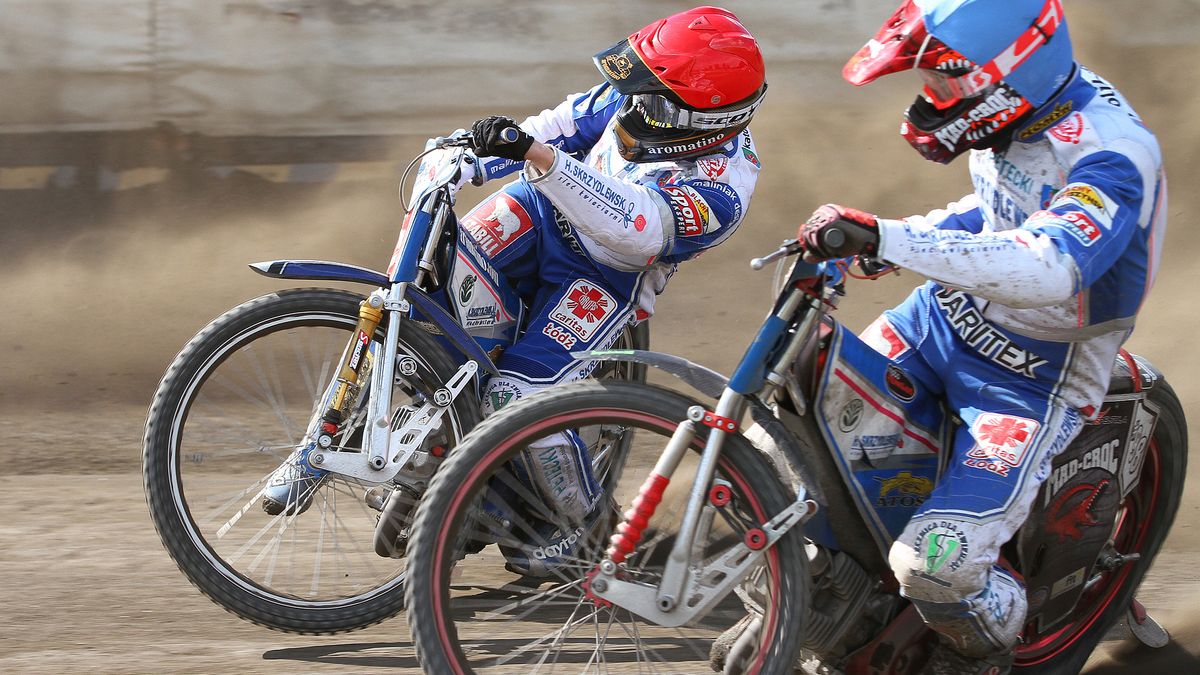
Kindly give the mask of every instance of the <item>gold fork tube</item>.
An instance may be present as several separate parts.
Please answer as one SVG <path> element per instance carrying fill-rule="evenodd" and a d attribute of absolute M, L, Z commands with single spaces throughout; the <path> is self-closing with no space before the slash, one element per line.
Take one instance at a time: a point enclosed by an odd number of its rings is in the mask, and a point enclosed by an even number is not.
<path fill-rule="evenodd" d="M 371 340 L 382 318 L 382 300 L 373 295 L 360 304 L 358 324 L 345 352 L 345 359 L 342 363 L 338 378 L 338 383 L 326 414 L 333 411 L 342 412 L 351 387 L 357 380 L 359 370 L 366 361 L 364 356 L 370 345 Z M 379 302 L 379 307 L 372 306 L 371 302 Z"/>

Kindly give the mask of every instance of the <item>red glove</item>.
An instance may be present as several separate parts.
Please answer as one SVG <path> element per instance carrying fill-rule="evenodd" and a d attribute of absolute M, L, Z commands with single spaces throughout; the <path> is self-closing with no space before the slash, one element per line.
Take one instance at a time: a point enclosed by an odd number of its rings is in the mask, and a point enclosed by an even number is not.
<path fill-rule="evenodd" d="M 878 251 L 879 237 L 877 216 L 855 209 L 833 204 L 827 204 L 818 208 L 799 229 L 797 237 L 804 247 L 807 261 L 816 261 L 848 257 L 861 254 L 873 255 Z"/>

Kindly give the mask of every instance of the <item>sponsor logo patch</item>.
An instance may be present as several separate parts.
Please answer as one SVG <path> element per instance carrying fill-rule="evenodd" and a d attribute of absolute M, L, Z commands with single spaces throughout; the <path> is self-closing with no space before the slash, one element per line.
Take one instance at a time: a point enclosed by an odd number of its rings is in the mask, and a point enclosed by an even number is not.
<path fill-rule="evenodd" d="M 1107 213 L 1107 206 L 1105 201 L 1097 189 L 1089 185 L 1083 184 L 1075 184 L 1067 186 L 1054 197 L 1054 203 L 1063 200 L 1072 200 L 1082 205 L 1090 206 L 1103 213 Z"/>
<path fill-rule="evenodd" d="M 1090 246 L 1096 242 L 1101 236 L 1101 229 L 1091 217 L 1079 211 L 1073 211 L 1061 215 L 1062 219 L 1070 223 L 1073 227 L 1064 228 L 1077 238 L 1086 246 Z"/>
<path fill-rule="evenodd" d="M 1021 466 L 1025 460 L 1031 443 L 1040 425 L 1035 420 L 993 413 L 981 413 L 971 426 L 971 433 L 975 440 L 975 445 L 967 454 L 964 465 L 986 471 L 1006 477 L 1011 469 Z"/>
<path fill-rule="evenodd" d="M 478 278 L 473 275 L 466 275 L 463 279 L 460 285 L 458 297 L 460 304 L 465 306 L 468 305 L 473 295 L 474 287 Z"/>
<path fill-rule="evenodd" d="M 1019 346 L 993 326 L 984 318 L 964 292 L 943 288 L 935 292 L 935 301 L 953 327 L 966 343 L 986 358 L 1012 371 L 1030 378 L 1036 378 L 1036 368 L 1048 363 L 1047 360 Z"/>
<path fill-rule="evenodd" d="M 969 543 L 959 524 L 949 521 L 934 521 L 920 530 L 914 543 L 917 552 L 923 562 L 923 574 L 933 575 L 944 569 L 957 570 L 965 561 L 970 549 Z"/>
<path fill-rule="evenodd" d="M 487 395 L 487 401 L 490 406 L 492 411 L 496 411 L 521 398 L 521 391 L 514 386 L 502 382 L 491 388 Z"/>
<path fill-rule="evenodd" d="M 1061 120 L 1072 111 L 1073 101 L 1066 101 L 1059 104 L 1049 113 L 1045 116 L 1033 122 L 1018 135 L 1019 140 L 1027 140 L 1052 126 Z"/>
<path fill-rule="evenodd" d="M 668 195 L 672 211 L 675 218 L 676 232 L 678 236 L 698 236 L 710 232 L 709 216 L 710 210 L 708 204 L 699 193 L 689 187 L 675 186 L 666 186 L 661 189 Z"/>
<path fill-rule="evenodd" d="M 897 447 L 901 438 L 900 434 L 886 434 L 882 435 L 862 435 L 854 438 L 850 449 L 852 458 L 865 456 L 872 460 L 883 459 L 890 455 Z"/>
<path fill-rule="evenodd" d="M 489 305 L 470 307 L 467 312 L 464 322 L 464 327 L 469 328 L 481 328 L 493 326 L 499 322 L 499 306 Z"/>
<path fill-rule="evenodd" d="M 894 329 L 884 316 L 880 316 L 864 331 L 861 339 L 869 346 L 877 352 L 891 359 L 909 350 L 910 346 Z"/>
<path fill-rule="evenodd" d="M 472 238 L 486 253 L 489 257 L 494 257 L 525 233 L 531 230 L 533 226 L 531 218 L 522 206 L 513 197 L 501 192 L 489 202 L 490 210 L 485 207 L 475 210 L 462 221 L 462 225 Z"/>
<path fill-rule="evenodd" d="M 915 398 L 916 392 L 916 386 L 908 375 L 900 367 L 895 364 L 888 364 L 885 375 L 885 380 L 888 391 L 894 397 L 903 402 L 910 402 Z"/>
<path fill-rule="evenodd" d="M 842 409 L 839 419 L 838 425 L 840 430 L 844 432 L 849 432 L 854 430 L 858 425 L 861 420 L 864 409 L 864 402 L 860 398 L 855 398 L 846 403 Z"/>
<path fill-rule="evenodd" d="M 561 325 L 583 341 L 587 341 L 592 338 L 605 319 L 617 306 L 615 299 L 606 291 L 591 282 L 580 280 L 573 283 L 566 294 L 550 312 L 549 318 Z"/>
<path fill-rule="evenodd" d="M 922 476 L 915 476 L 909 471 L 902 471 L 890 477 L 875 476 L 874 480 L 880 483 L 878 506 L 889 507 L 899 506 L 908 507 L 920 506 L 932 491 L 934 483 L 929 478 Z"/>
<path fill-rule="evenodd" d="M 754 151 L 747 147 L 743 147 L 742 151 L 744 157 L 748 160 L 756 167 L 761 168 L 761 163 L 757 155 Z"/>
<path fill-rule="evenodd" d="M 726 170 L 728 166 L 728 158 L 721 156 L 717 157 L 701 159 L 697 161 L 697 168 L 705 175 L 709 178 L 714 180 L 721 176 Z"/>
<path fill-rule="evenodd" d="M 1079 144 L 1084 128 L 1083 116 L 1077 112 L 1053 127 L 1047 132 L 1053 137 L 1065 143 Z"/>

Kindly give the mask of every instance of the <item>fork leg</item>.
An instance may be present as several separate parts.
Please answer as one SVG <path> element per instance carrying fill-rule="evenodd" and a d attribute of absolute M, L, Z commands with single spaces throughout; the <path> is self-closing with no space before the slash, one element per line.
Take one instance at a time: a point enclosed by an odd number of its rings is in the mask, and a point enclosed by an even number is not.
<path fill-rule="evenodd" d="M 333 436 L 344 421 L 345 411 L 357 387 L 358 375 L 368 360 L 366 352 L 370 349 L 370 344 L 383 315 L 382 309 L 383 299 L 378 293 L 373 293 L 360 304 L 358 322 L 345 350 L 339 372 L 336 379 L 332 394 L 326 401 L 324 409 L 320 411 L 318 429 L 312 430 L 318 447 L 326 448 L 331 445 Z"/>
<path fill-rule="evenodd" d="M 708 491 L 714 477 L 722 446 L 727 432 L 714 426 L 709 433 L 706 445 L 699 462 L 677 538 L 674 543 L 665 568 L 657 597 L 659 608 L 665 612 L 671 611 L 678 602 L 687 578 L 692 545 Z M 715 413 L 721 418 L 738 419 L 745 408 L 743 395 L 727 388 L 718 403 Z"/>
<path fill-rule="evenodd" d="M 696 429 L 695 424 L 703 415 L 703 410 L 696 405 L 689 412 L 689 419 L 680 422 L 653 470 L 639 490 L 639 494 L 624 515 L 623 521 L 617 526 L 617 532 L 611 539 L 611 545 L 607 552 L 608 559 L 617 564 L 622 563 L 635 548 L 655 511 L 670 480 L 695 435 Z"/>

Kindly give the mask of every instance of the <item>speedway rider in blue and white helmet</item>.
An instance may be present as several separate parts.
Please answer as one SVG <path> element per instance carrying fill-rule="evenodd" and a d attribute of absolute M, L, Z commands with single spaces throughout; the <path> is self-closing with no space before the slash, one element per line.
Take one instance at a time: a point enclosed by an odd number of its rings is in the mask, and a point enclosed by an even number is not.
<path fill-rule="evenodd" d="M 1166 224 L 1166 186 L 1158 143 L 1127 102 L 1109 83 L 1074 61 L 1061 0 L 907 0 L 844 69 L 846 79 L 859 86 L 886 74 L 915 69 L 924 83 L 921 94 L 906 112 L 901 134 L 928 159 L 945 164 L 967 151 L 975 192 L 941 210 L 895 221 L 836 205 L 822 206 L 799 230 L 810 260 L 864 253 L 931 279 L 898 307 L 887 312 L 866 331 L 866 340 L 901 366 L 921 385 L 945 398 L 962 423 L 955 432 L 953 452 L 937 485 L 891 548 L 890 563 L 903 593 L 941 638 L 925 673 L 1007 673 L 1027 614 L 1026 590 L 1000 559 L 1000 549 L 1022 525 L 1055 457 L 1099 411 L 1114 363 L 1156 274 Z M 825 248 L 822 233 L 833 224 L 860 229 L 862 245 Z"/>

